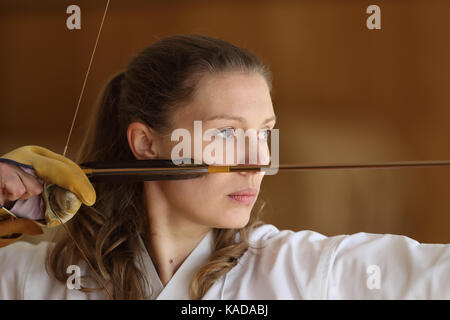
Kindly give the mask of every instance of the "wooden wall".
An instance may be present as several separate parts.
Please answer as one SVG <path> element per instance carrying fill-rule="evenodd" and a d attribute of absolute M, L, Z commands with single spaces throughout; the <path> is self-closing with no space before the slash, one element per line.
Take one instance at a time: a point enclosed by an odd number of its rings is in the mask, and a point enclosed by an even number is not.
<path fill-rule="evenodd" d="M 86 129 L 93 106 L 100 90 L 110 76 L 124 67 L 134 54 L 157 39 L 169 35 L 183 33 L 200 33 L 218 37 L 253 50 L 269 65 L 274 75 L 273 99 L 280 131 L 280 158 L 282 163 L 372 162 L 450 159 L 449 127 L 450 115 L 450 18 L 450 1 L 376 1 L 381 8 L 381 30 L 368 30 L 365 25 L 367 1 L 250 1 L 164 1 L 112 0 L 93 64 L 69 149 L 68 157 L 74 156 Z M 0 155 L 20 145 L 37 144 L 62 153 L 106 1 L 102 0 L 45 1 L 1 0 L 0 5 Z M 404 234 L 423 242 L 450 242 L 450 168 L 334 171 L 286 173 L 265 177 L 262 194 L 269 204 L 265 220 L 278 226 L 295 230 L 308 229 L 331 235 L 363 231 L 367 232 Z M 66 7 L 77 3 L 82 9 L 82 29 L 69 31 L 66 27 Z"/>

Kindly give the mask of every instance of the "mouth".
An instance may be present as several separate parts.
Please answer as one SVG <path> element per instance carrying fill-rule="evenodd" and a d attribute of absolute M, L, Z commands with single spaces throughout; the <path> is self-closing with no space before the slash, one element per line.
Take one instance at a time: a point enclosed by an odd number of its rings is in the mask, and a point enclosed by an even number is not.
<path fill-rule="evenodd" d="M 258 189 L 250 188 L 246 189 L 245 189 L 229 194 L 228 196 L 231 200 L 241 204 L 252 204 L 255 200 L 258 194 Z"/>

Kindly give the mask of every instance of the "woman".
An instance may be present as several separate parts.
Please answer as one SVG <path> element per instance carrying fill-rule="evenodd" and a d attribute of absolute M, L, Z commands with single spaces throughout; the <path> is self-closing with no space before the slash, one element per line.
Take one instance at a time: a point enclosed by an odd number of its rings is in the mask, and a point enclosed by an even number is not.
<path fill-rule="evenodd" d="M 73 239 L 62 231 L 61 239 L 55 244 L 44 242 L 37 245 L 16 242 L 0 249 L 0 297 L 5 299 L 98 299 L 111 297 L 117 299 L 260 299 L 357 298 L 450 298 L 450 246 L 421 244 L 404 236 L 366 234 L 344 235 L 329 238 L 311 231 L 279 231 L 274 226 L 261 224 L 258 217 L 261 207 L 255 202 L 264 175 L 255 171 L 223 174 L 212 174 L 189 180 L 149 181 L 141 183 L 95 183 L 97 200 L 93 208 L 83 207 L 67 224 Z M 184 128 L 193 134 L 195 120 L 202 120 L 203 130 L 218 128 L 217 139 L 234 139 L 233 129 L 271 130 L 275 124 L 275 116 L 270 96 L 271 78 L 267 68 L 251 53 L 220 40 L 203 36 L 188 35 L 166 38 L 152 44 L 131 61 L 126 70 L 113 78 L 106 87 L 90 137 L 86 140 L 79 162 L 117 160 L 170 159 L 176 142 L 170 140 L 172 130 Z M 42 192 L 42 186 L 30 170 L 37 167 L 38 159 L 25 168 L 26 157 L 4 156 L 4 162 L 0 163 L 4 190 L 3 203 L 14 213 L 15 200 L 30 201 Z M 63 182 L 52 182 L 72 190 L 85 204 L 92 204 L 93 192 L 79 170 L 68 162 L 47 176 Z M 69 283 L 77 266 L 81 266 L 82 288 L 74 288 Z M 70 174 L 79 182 L 77 187 L 63 181 Z M 65 161 L 53 154 L 43 151 L 42 156 Z M 21 217 L 30 218 L 25 211 Z M 203 151 L 209 143 L 202 143 Z"/>

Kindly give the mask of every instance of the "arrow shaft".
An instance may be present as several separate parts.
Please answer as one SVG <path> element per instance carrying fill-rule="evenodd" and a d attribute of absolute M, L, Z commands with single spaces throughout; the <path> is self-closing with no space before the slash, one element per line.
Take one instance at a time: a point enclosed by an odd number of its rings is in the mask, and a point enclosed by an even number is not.
<path fill-rule="evenodd" d="M 210 173 L 243 172 L 264 172 L 271 167 L 268 165 L 248 165 L 226 166 L 190 165 L 183 165 L 179 166 L 175 165 L 168 166 L 169 160 L 163 160 L 166 165 L 151 167 L 152 161 L 140 162 L 142 161 L 128 162 L 128 166 L 114 167 L 114 164 L 109 164 L 113 167 L 103 168 L 90 168 L 84 167 L 83 170 L 92 181 L 101 181 L 122 179 L 143 181 L 152 180 L 192 179 Z M 407 161 L 404 162 L 366 163 L 334 164 L 305 164 L 301 165 L 295 164 L 285 164 L 278 167 L 278 171 L 298 171 L 321 170 L 356 169 L 400 168 L 405 167 L 431 167 L 450 166 L 450 161 Z"/>

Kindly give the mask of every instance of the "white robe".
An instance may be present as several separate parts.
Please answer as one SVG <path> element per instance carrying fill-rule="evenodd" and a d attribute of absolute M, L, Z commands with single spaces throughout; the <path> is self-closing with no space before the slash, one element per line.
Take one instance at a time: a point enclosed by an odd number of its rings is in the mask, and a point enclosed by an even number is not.
<path fill-rule="evenodd" d="M 215 282 L 203 299 L 450 299 L 450 244 L 422 244 L 405 236 L 361 233 L 328 237 L 313 231 L 280 231 L 272 225 L 265 225 L 256 229 L 251 235 L 251 245 L 260 249 L 249 249 L 241 258 L 236 266 Z M 72 289 L 47 274 L 45 267 L 46 253 L 55 245 L 49 242 L 42 242 L 37 245 L 23 242 L 18 242 L 0 249 L 0 299 L 107 299 L 105 292 L 87 293 Z M 163 287 L 150 257 L 141 240 L 141 253 L 135 260 L 147 278 L 151 287 L 148 293 L 148 299 L 189 299 L 189 285 L 195 271 L 206 262 L 213 248 L 213 237 L 211 232 L 206 235 L 178 269 L 167 285 Z M 90 273 L 84 264 L 83 272 Z"/>

